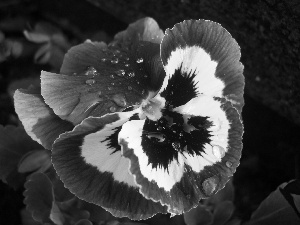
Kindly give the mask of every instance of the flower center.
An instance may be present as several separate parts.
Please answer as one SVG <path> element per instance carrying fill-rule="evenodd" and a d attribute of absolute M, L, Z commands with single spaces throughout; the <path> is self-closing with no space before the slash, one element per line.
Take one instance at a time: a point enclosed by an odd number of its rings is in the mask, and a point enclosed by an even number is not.
<path fill-rule="evenodd" d="M 143 115 L 140 115 L 140 117 L 146 116 L 147 118 L 153 121 L 158 121 L 162 116 L 162 110 L 165 106 L 165 99 L 159 96 L 154 97 L 156 98 L 146 99 L 141 105 L 141 110 Z"/>

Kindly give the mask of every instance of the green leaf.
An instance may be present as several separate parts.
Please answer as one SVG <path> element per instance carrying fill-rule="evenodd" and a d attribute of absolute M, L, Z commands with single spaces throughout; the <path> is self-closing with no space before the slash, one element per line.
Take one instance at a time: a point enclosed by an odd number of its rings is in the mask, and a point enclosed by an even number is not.
<path fill-rule="evenodd" d="M 186 224 L 187 225 L 208 225 L 212 223 L 213 217 L 212 213 L 209 211 L 208 211 L 206 207 L 202 205 L 199 205 L 199 206 L 193 209 L 186 213 L 184 213 L 184 220 Z"/>
<path fill-rule="evenodd" d="M 19 163 L 18 172 L 23 173 L 32 172 L 36 171 L 37 172 L 43 172 L 45 171 L 52 165 L 50 157 L 50 152 L 47 150 L 43 150 L 45 149 L 41 150 L 36 150 L 29 152 L 23 156 Z"/>
<path fill-rule="evenodd" d="M 222 225 L 226 224 L 227 220 L 228 222 L 229 220 L 233 214 L 235 208 L 233 203 L 230 201 L 226 201 L 219 203 L 215 209 L 213 215 L 213 225 Z"/>
<path fill-rule="evenodd" d="M 298 205 L 299 199 L 299 189 L 295 189 L 299 186 L 299 181 L 295 182 L 293 181 L 289 183 L 283 183 L 262 202 L 258 208 L 252 215 L 250 220 L 244 225 L 261 225 L 259 224 L 268 225 L 276 225 L 289 224 L 293 225 L 300 224 L 300 219 L 295 210 L 291 201 Z M 290 196 L 293 198 L 292 201 L 286 199 Z"/>
<path fill-rule="evenodd" d="M 54 193 L 52 184 L 49 178 L 45 174 L 41 173 L 36 173 L 31 175 L 28 180 L 25 184 L 26 189 L 24 193 L 25 198 L 24 203 L 26 204 L 27 210 L 31 212 L 33 219 L 41 223 L 48 223 L 52 224 L 53 222 L 57 225 L 62 225 L 64 222 L 64 218 L 57 205 L 55 201 Z"/>
<path fill-rule="evenodd" d="M 18 165 L 21 158 L 27 153 L 33 150 L 38 149 L 43 149 L 43 147 L 34 141 L 26 134 L 25 130 L 21 127 L 17 127 L 9 125 L 4 127 L 0 124 L 0 179 L 4 182 L 15 188 L 21 185 L 25 180 L 25 175 L 18 173 Z"/>

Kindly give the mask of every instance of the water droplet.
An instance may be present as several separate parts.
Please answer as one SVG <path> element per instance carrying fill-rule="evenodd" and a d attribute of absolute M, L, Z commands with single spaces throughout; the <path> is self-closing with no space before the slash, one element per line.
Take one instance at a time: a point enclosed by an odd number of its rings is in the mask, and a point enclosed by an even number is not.
<path fill-rule="evenodd" d="M 106 58 L 102 58 L 101 60 L 102 62 L 106 62 L 108 60 Z"/>
<path fill-rule="evenodd" d="M 86 84 L 91 85 L 95 83 L 96 81 L 93 79 L 88 79 L 87 81 L 86 79 Z"/>
<path fill-rule="evenodd" d="M 149 139 L 155 139 L 159 142 L 163 142 L 165 141 L 165 137 L 162 133 L 154 132 L 150 132 L 152 133 L 148 133 L 147 136 Z"/>
<path fill-rule="evenodd" d="M 212 147 L 212 152 L 215 157 L 220 160 L 221 159 L 224 157 L 225 153 L 225 151 L 223 147 L 216 145 Z"/>
<path fill-rule="evenodd" d="M 128 75 L 130 77 L 134 77 L 135 75 L 135 73 L 133 72 L 129 72 Z"/>
<path fill-rule="evenodd" d="M 89 66 L 84 74 L 84 75 L 88 75 L 93 76 L 97 74 L 97 71 L 94 67 L 90 66 Z"/>
<path fill-rule="evenodd" d="M 181 132 L 179 134 L 180 137 L 183 137 L 184 134 Z"/>
<path fill-rule="evenodd" d="M 129 64 L 125 64 L 125 67 L 129 67 L 131 65 Z"/>
<path fill-rule="evenodd" d="M 130 86 L 128 86 L 128 90 L 132 90 L 132 87 Z"/>
<path fill-rule="evenodd" d="M 126 60 L 129 61 L 131 59 L 128 57 L 126 57 Z"/>
<path fill-rule="evenodd" d="M 119 70 L 115 72 L 118 76 L 123 77 L 125 75 L 125 71 L 123 70 Z"/>
<path fill-rule="evenodd" d="M 111 73 L 110 78 L 114 79 L 115 78 L 113 74 L 112 75 Z"/>
<path fill-rule="evenodd" d="M 138 86 L 140 83 L 138 80 L 137 82 Z"/>
<path fill-rule="evenodd" d="M 205 195 L 210 196 L 213 194 L 216 189 L 217 185 L 217 178 L 215 177 L 209 177 L 211 178 L 207 178 L 202 184 L 202 187 Z"/>
<path fill-rule="evenodd" d="M 142 96 L 145 92 L 145 91 L 143 88 L 142 92 Z"/>
<path fill-rule="evenodd" d="M 149 75 L 144 75 L 144 78 L 147 78 L 148 76 Z"/>
<path fill-rule="evenodd" d="M 172 146 L 176 151 L 180 151 L 181 150 L 180 146 L 181 147 L 179 142 L 174 142 L 173 141 Z"/>
<path fill-rule="evenodd" d="M 121 107 L 125 107 L 127 105 L 126 98 L 124 94 L 117 94 L 113 96 L 112 99 L 117 105 Z"/>
<path fill-rule="evenodd" d="M 116 107 L 114 106 L 112 106 L 108 109 L 112 112 L 115 112 L 116 111 Z"/>
<path fill-rule="evenodd" d="M 135 61 L 138 63 L 142 63 L 143 62 L 143 58 L 139 58 Z"/>
<path fill-rule="evenodd" d="M 157 129 L 159 131 L 163 130 L 162 129 L 162 127 L 158 126 Z"/>
<path fill-rule="evenodd" d="M 108 87 L 108 90 L 112 90 L 112 87 Z"/>
<path fill-rule="evenodd" d="M 116 84 L 112 82 L 111 85 L 114 86 Z"/>
<path fill-rule="evenodd" d="M 233 164 L 231 163 L 233 162 L 227 161 L 226 162 L 226 166 L 229 168 L 231 168 Z"/>
<path fill-rule="evenodd" d="M 111 60 L 112 65 L 113 64 L 117 64 L 119 61 L 119 59 L 117 58 L 115 58 Z"/>

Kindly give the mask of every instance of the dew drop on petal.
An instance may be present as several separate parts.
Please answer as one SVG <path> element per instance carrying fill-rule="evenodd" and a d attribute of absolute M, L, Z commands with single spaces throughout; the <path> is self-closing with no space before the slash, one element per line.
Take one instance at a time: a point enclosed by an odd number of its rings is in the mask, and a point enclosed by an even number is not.
<path fill-rule="evenodd" d="M 112 106 L 108 109 L 112 112 L 115 112 L 116 111 L 116 107 L 114 106 Z"/>
<path fill-rule="evenodd" d="M 113 96 L 112 99 L 117 105 L 121 107 L 125 107 L 127 104 L 126 98 L 124 94 L 117 94 Z"/>
<path fill-rule="evenodd" d="M 154 139 L 158 141 L 159 142 L 164 142 L 165 140 L 165 136 L 161 133 L 156 132 L 152 132 L 147 134 L 147 138 L 152 139 Z"/>
<path fill-rule="evenodd" d="M 139 58 L 135 61 L 138 63 L 142 63 L 143 62 L 143 58 Z"/>
<path fill-rule="evenodd" d="M 205 195 L 210 196 L 213 194 L 216 189 L 217 185 L 217 178 L 215 177 L 209 177 L 211 178 L 207 178 L 202 184 L 202 187 L 205 194 Z"/>
<path fill-rule="evenodd" d="M 111 60 L 112 65 L 113 64 L 117 64 L 119 61 L 119 59 L 117 58 L 115 58 Z"/>
<path fill-rule="evenodd" d="M 112 82 L 111 85 L 114 86 L 116 84 Z"/>
<path fill-rule="evenodd" d="M 95 83 L 96 81 L 93 79 L 88 79 L 88 81 L 87 79 L 85 83 L 89 85 L 91 85 Z"/>
<path fill-rule="evenodd" d="M 129 72 L 128 75 L 130 77 L 134 77 L 135 75 L 135 73 L 133 72 Z"/>
<path fill-rule="evenodd" d="M 106 62 L 108 60 L 106 58 L 102 58 L 101 60 L 102 62 Z"/>
<path fill-rule="evenodd" d="M 122 70 L 119 70 L 115 72 L 117 76 L 123 77 L 125 75 L 125 71 L 121 69 Z"/>
<path fill-rule="evenodd" d="M 115 78 L 113 74 L 112 75 L 111 73 L 110 78 L 114 79 Z"/>
<path fill-rule="evenodd" d="M 89 66 L 84 74 L 85 75 L 93 76 L 97 74 L 97 71 L 94 67 L 90 66 Z"/>
<path fill-rule="evenodd" d="M 172 148 L 173 146 L 174 150 L 178 151 L 182 150 L 180 148 L 180 143 L 178 142 L 172 142 Z"/>
<path fill-rule="evenodd" d="M 128 57 L 126 57 L 126 60 L 129 61 L 131 59 Z"/>
<path fill-rule="evenodd" d="M 225 151 L 223 147 L 216 145 L 212 147 L 212 152 L 215 157 L 220 160 L 221 159 L 224 157 L 225 153 Z"/>
<path fill-rule="evenodd" d="M 125 64 L 125 67 L 129 67 L 131 65 L 129 64 Z"/>
<path fill-rule="evenodd" d="M 229 168 L 233 167 L 232 166 L 232 162 L 228 161 L 226 161 L 226 166 Z"/>
<path fill-rule="evenodd" d="M 108 90 L 112 90 L 112 87 L 108 87 Z"/>
<path fill-rule="evenodd" d="M 128 86 L 128 90 L 132 90 L 132 87 L 130 86 Z"/>

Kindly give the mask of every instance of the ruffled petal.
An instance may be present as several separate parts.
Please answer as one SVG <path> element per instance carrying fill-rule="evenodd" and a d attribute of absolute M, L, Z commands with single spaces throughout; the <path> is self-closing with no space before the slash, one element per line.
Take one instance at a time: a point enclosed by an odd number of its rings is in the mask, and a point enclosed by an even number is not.
<path fill-rule="evenodd" d="M 227 31 L 220 25 L 212 21 L 200 20 L 187 20 L 175 25 L 171 30 L 167 29 L 161 45 L 161 56 L 167 75 L 160 91 L 161 96 L 166 98 L 167 102 L 176 107 L 177 107 L 200 95 L 205 95 L 213 97 L 225 97 L 241 114 L 242 106 L 244 105 L 243 94 L 244 85 L 243 66 L 240 62 L 240 49 L 237 43 Z"/>
<path fill-rule="evenodd" d="M 109 211 L 115 216 L 122 217 L 126 216 L 132 219 L 145 219 L 150 217 L 159 212 L 166 213 L 166 208 L 150 200 L 146 200 L 139 192 L 139 188 L 135 182 L 133 177 L 129 172 L 129 160 L 121 155 L 121 148 L 118 143 L 118 134 L 123 124 L 132 119 L 139 119 L 135 111 L 119 113 L 108 114 L 100 118 L 91 117 L 84 120 L 81 124 L 77 125 L 73 131 L 64 134 L 57 140 L 53 146 L 53 150 L 52 161 L 55 169 L 67 188 L 78 197 L 84 200 L 101 206 Z"/>
<path fill-rule="evenodd" d="M 53 110 L 45 103 L 40 93 L 40 88 L 30 88 L 28 89 L 19 89 L 15 92 L 14 97 L 14 103 L 16 112 L 24 127 L 28 135 L 34 140 L 41 144 L 45 148 L 50 150 L 53 143 L 58 136 L 64 132 L 72 130 L 74 126 L 69 122 L 63 120 L 54 114 Z"/>
<path fill-rule="evenodd" d="M 173 111 L 164 111 L 162 118 L 157 121 L 147 120 L 133 120 L 124 124 L 119 134 L 119 141 L 122 146 L 123 155 L 131 160 L 130 171 L 135 177 L 137 183 L 140 187 L 141 192 L 145 197 L 161 203 L 168 206 L 168 211 L 173 214 L 180 214 L 185 212 L 196 206 L 200 199 L 208 197 L 222 189 L 234 172 L 239 163 L 242 145 L 241 138 L 243 132 L 243 128 L 238 111 L 233 107 L 231 103 L 225 100 L 216 100 L 206 96 L 191 101 L 183 107 L 174 108 Z"/>
<path fill-rule="evenodd" d="M 159 59 L 159 46 L 153 43 L 138 45 L 135 49 L 128 53 L 114 48 L 108 49 L 105 44 L 88 42 L 71 48 L 65 57 L 61 70 L 62 75 L 46 72 L 42 72 L 41 77 L 41 84 L 42 94 L 46 102 L 54 111 L 61 118 L 69 121 L 76 125 L 89 116 L 99 116 L 116 111 L 120 111 L 129 106 L 138 104 L 147 97 L 150 92 L 159 89 L 164 75 L 164 70 L 160 61 L 160 68 L 156 63 Z M 152 77 L 149 75 L 156 74 Z"/>
<path fill-rule="evenodd" d="M 116 34 L 114 38 L 114 42 L 113 43 L 127 46 L 133 44 L 134 44 L 140 41 L 145 41 L 160 44 L 162 39 L 164 35 L 163 31 L 159 28 L 159 26 L 153 18 L 147 17 L 136 21 L 136 22 L 130 24 L 127 29 Z"/>

